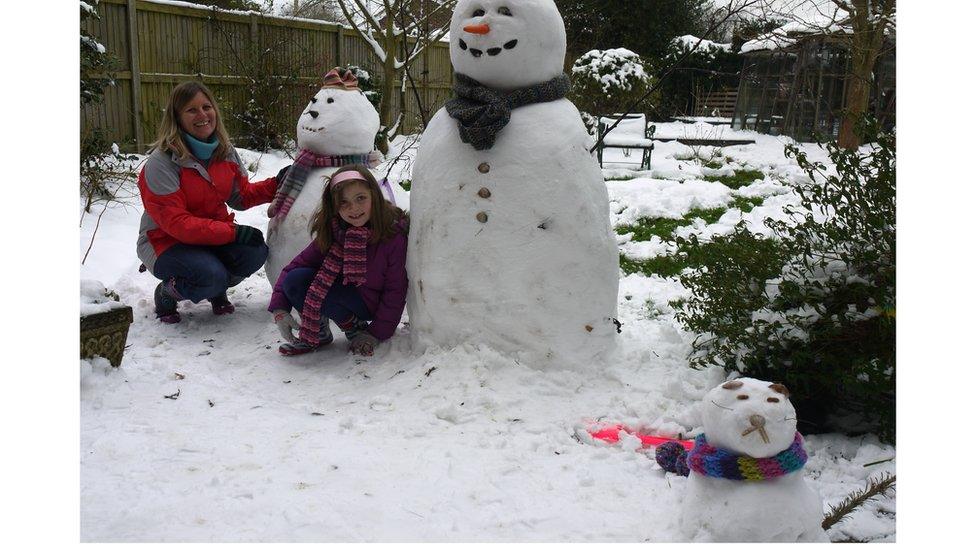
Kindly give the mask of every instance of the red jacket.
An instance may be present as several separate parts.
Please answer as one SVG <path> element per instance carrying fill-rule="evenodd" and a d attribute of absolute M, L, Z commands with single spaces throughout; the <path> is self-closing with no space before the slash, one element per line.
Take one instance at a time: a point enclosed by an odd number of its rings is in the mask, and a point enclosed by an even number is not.
<path fill-rule="evenodd" d="M 247 171 L 234 149 L 225 159 L 213 159 L 206 168 L 194 158 L 178 160 L 169 152 L 157 150 L 150 155 L 139 176 L 138 184 L 144 207 L 136 253 L 148 269 L 153 270 L 156 259 L 167 249 L 177 243 L 215 246 L 231 243 L 235 237 L 234 214 L 228 211 L 227 205 L 236 210 L 242 210 L 271 201 L 276 190 L 276 181 L 274 177 L 253 184 L 248 181 Z"/>

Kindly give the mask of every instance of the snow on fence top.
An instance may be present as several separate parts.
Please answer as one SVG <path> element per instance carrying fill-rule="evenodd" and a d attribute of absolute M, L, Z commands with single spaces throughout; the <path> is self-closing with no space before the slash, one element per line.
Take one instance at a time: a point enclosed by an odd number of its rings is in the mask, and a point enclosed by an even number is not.
<path fill-rule="evenodd" d="M 246 11 L 221 8 L 194 3 L 175 0 L 142 0 L 150 3 L 170 5 L 206 11 L 217 11 L 224 13 L 243 15 L 256 15 L 265 18 L 273 19 L 297 21 L 334 27 L 336 26 L 351 30 L 353 27 L 345 23 L 282 15 L 274 15 L 266 13 L 249 10 Z"/>

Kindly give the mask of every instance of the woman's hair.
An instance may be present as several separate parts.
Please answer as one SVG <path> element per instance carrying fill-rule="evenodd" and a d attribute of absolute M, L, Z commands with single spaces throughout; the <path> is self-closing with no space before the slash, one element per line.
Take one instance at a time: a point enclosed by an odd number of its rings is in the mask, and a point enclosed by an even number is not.
<path fill-rule="evenodd" d="M 199 93 L 203 93 L 214 108 L 215 118 L 215 132 L 218 142 L 213 158 L 223 159 L 231 152 L 232 146 L 227 132 L 223 124 L 218 106 L 211 92 L 203 83 L 195 81 L 187 81 L 176 86 L 173 90 L 158 129 L 156 139 L 149 148 L 175 152 L 177 157 L 183 159 L 192 156 L 180 133 L 181 129 L 179 121 L 180 114 L 189 102 Z"/>
<path fill-rule="evenodd" d="M 364 165 L 352 164 L 342 167 L 333 173 L 332 177 L 344 172 L 355 171 L 364 177 L 365 181 L 357 179 L 344 181 L 332 186 L 331 181 L 324 187 L 321 205 L 310 221 L 311 232 L 319 248 L 323 253 L 327 252 L 333 242 L 332 219 L 339 215 L 339 203 L 342 190 L 350 185 L 363 184 L 369 189 L 371 204 L 371 211 L 368 223 L 371 229 L 370 243 L 376 243 L 389 238 L 396 234 L 398 221 L 406 217 L 406 213 L 386 200 L 374 176 Z"/>

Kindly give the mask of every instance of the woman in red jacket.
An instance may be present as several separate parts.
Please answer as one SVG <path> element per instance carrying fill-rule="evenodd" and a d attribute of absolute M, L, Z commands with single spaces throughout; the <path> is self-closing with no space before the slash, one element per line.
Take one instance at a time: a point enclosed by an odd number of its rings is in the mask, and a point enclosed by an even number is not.
<path fill-rule="evenodd" d="M 164 323 L 180 322 L 177 304 L 180 300 L 210 301 L 214 314 L 228 314 L 235 311 L 226 294 L 227 287 L 236 285 L 259 269 L 266 260 L 268 249 L 260 229 L 234 223 L 234 214 L 228 212 L 227 207 L 243 210 L 271 201 L 277 188 L 277 178 L 273 177 L 256 183 L 249 183 L 246 169 L 229 139 L 211 92 L 200 82 L 181 83 L 173 91 L 147 161 L 140 174 L 138 183 L 144 207 L 136 253 L 151 273 L 161 280 L 154 293 L 156 315 Z"/>

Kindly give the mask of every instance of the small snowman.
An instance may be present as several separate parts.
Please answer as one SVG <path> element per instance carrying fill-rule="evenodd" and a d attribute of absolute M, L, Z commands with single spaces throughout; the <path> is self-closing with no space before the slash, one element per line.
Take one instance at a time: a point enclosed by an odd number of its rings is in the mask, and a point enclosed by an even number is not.
<path fill-rule="evenodd" d="M 485 344 L 516 356 L 523 364 L 545 367 L 594 366 L 613 348 L 617 331 L 618 252 L 610 227 L 608 194 L 599 166 L 589 152 L 587 134 L 576 107 L 565 97 L 570 82 L 562 71 L 566 48 L 565 26 L 553 0 L 459 0 L 452 15 L 450 53 L 455 75 L 455 97 L 436 113 L 423 133 L 414 167 L 411 195 L 411 226 L 407 266 L 410 289 L 408 296 L 411 337 L 417 350 L 429 346 L 452 347 L 465 343 Z"/>
<path fill-rule="evenodd" d="M 802 436 L 796 431 L 797 415 L 784 385 L 750 378 L 741 378 L 724 383 L 707 393 L 700 405 L 704 432 L 696 439 L 694 448 L 685 455 L 678 443 L 668 443 L 657 448 L 657 461 L 667 470 L 689 475 L 688 486 L 680 512 L 679 529 L 689 542 L 829 542 L 821 526 L 823 511 L 821 497 L 804 481 L 802 469 L 807 459 Z"/>
<path fill-rule="evenodd" d="M 353 163 L 377 167 L 383 156 L 372 148 L 380 123 L 378 113 L 359 88 L 356 76 L 350 70 L 335 68 L 326 74 L 321 88 L 311 99 L 297 122 L 297 142 L 299 153 L 267 212 L 270 217 L 267 240 L 270 252 L 264 268 L 269 282 L 273 286 L 283 268 L 311 242 L 310 220 L 322 202 L 322 193 L 328 178 L 341 166 Z"/>

